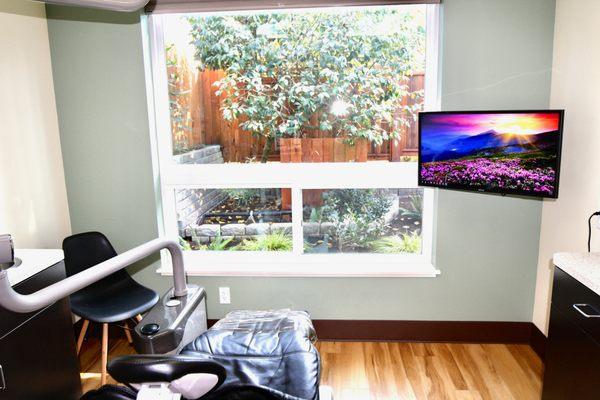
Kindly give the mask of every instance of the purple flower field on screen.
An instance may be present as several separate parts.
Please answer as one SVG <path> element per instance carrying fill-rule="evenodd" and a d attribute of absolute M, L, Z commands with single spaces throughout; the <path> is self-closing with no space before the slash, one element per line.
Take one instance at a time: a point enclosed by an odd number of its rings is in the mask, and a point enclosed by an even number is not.
<path fill-rule="evenodd" d="M 498 188 L 503 189 L 522 190 L 542 194 L 552 195 L 554 191 L 555 173 L 554 169 L 550 167 L 529 169 L 524 168 L 521 164 L 521 160 L 515 159 L 493 160 L 482 158 L 465 160 L 433 162 L 422 164 L 422 179 L 429 184 L 442 185 L 468 185 L 472 187 Z"/>

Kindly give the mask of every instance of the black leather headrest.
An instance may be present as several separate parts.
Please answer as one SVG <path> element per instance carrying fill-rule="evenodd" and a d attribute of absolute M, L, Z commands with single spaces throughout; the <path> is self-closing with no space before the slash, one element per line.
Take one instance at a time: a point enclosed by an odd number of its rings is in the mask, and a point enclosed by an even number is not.
<path fill-rule="evenodd" d="M 109 362 L 107 367 L 108 371 L 113 378 L 119 382 L 128 384 L 137 383 L 162 382 L 171 382 L 184 376 L 190 374 L 203 373 L 216 375 L 218 379 L 217 387 L 221 385 L 225 379 L 226 375 L 225 369 L 220 365 L 213 361 L 200 359 L 187 356 L 141 355 L 132 355 L 130 356 L 124 356 L 113 359 Z"/>

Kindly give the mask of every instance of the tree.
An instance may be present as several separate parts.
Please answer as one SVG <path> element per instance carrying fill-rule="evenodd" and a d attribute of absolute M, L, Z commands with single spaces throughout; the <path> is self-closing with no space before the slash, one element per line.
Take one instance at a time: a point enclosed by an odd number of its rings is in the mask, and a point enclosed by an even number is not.
<path fill-rule="evenodd" d="M 410 96 L 406 79 L 414 70 L 423 68 L 425 31 L 412 14 L 395 9 L 377 9 L 373 11 L 285 13 L 197 17 L 190 18 L 192 43 L 196 49 L 196 57 L 202 68 L 226 70 L 226 77 L 215 83 L 222 98 L 221 110 L 225 119 L 240 121 L 240 128 L 266 139 L 261 161 L 266 161 L 276 139 L 282 137 L 302 137 L 309 130 L 329 131 L 332 136 L 346 137 L 351 144 L 358 139 L 365 139 L 378 144 L 385 140 L 398 137 L 401 126 L 410 124 L 418 106 L 401 106 L 403 96 Z M 400 109 L 401 116 L 394 115 Z"/>

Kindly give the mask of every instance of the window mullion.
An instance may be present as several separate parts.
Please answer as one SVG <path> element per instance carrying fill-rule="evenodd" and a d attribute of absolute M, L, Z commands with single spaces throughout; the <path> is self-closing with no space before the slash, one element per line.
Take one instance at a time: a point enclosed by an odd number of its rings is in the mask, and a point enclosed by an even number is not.
<path fill-rule="evenodd" d="M 302 225 L 303 213 L 303 209 L 302 188 L 297 186 L 292 188 L 292 222 L 293 244 L 293 253 L 296 255 L 300 255 L 303 253 L 304 243 Z"/>

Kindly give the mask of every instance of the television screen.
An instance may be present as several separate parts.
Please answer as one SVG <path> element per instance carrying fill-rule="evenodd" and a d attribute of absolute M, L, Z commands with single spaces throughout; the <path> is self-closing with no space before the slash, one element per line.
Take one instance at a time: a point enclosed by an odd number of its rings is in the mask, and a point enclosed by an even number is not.
<path fill-rule="evenodd" d="M 558 184 L 563 114 L 562 110 L 540 111 L 425 112 L 419 114 L 419 184 L 425 186 L 472 190 L 555 198 L 558 194 Z"/>

